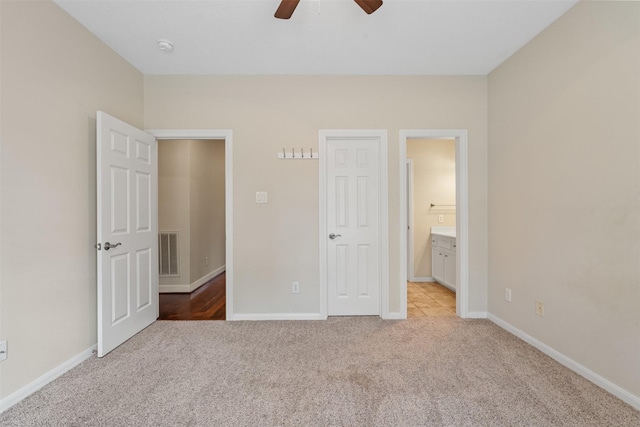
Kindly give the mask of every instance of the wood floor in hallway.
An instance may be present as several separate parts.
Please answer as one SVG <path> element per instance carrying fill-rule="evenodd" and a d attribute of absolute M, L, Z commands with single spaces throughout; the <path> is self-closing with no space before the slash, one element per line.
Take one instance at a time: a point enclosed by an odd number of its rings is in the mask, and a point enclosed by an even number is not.
<path fill-rule="evenodd" d="M 200 287 L 190 294 L 180 293 L 160 293 L 159 300 L 160 313 L 159 320 L 226 320 L 226 278 L 225 273 L 222 273 Z"/>
<path fill-rule="evenodd" d="M 456 294 L 452 291 L 436 282 L 407 282 L 407 315 L 409 318 L 413 317 L 456 316 Z"/>

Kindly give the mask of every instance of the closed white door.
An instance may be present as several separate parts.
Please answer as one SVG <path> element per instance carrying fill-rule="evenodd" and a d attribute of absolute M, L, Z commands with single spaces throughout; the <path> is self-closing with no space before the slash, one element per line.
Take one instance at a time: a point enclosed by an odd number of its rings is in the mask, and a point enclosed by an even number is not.
<path fill-rule="evenodd" d="M 379 205 L 380 173 L 379 167 L 380 139 L 328 139 L 326 149 L 326 197 L 327 263 L 327 286 L 328 290 L 327 315 L 380 315 L 380 270 L 379 233 L 380 209 Z"/>
<path fill-rule="evenodd" d="M 97 112 L 97 236 L 99 244 L 97 254 L 98 284 L 98 357 L 103 356 L 156 320 L 159 314 L 158 295 L 157 163 L 157 143 L 154 137 L 102 112 Z"/>

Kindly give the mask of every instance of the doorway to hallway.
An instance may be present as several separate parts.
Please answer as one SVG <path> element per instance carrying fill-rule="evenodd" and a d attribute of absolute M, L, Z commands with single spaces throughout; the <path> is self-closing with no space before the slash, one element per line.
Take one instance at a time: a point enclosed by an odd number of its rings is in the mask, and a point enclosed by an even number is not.
<path fill-rule="evenodd" d="M 224 288 L 224 294 L 220 294 L 224 300 L 224 318 L 228 320 L 233 318 L 233 237 L 233 172 L 232 131 L 227 129 L 154 129 L 146 131 L 160 140 L 224 140 L 224 233 L 225 237 L 224 246 L 224 259 L 225 265 L 215 277 L 207 277 L 205 283 L 218 278 L 222 272 L 224 280 L 222 284 L 217 283 Z M 206 263 L 211 260 L 206 260 L 199 259 L 198 262 Z"/>

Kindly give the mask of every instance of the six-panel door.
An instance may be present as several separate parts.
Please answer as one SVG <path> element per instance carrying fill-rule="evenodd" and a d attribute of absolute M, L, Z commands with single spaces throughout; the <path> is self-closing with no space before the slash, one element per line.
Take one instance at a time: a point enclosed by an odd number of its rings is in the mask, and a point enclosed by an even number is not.
<path fill-rule="evenodd" d="M 380 145 L 378 139 L 329 139 L 327 143 L 327 231 L 337 236 L 329 241 L 327 251 L 328 315 L 380 315 L 379 231 L 379 165 Z"/>
<path fill-rule="evenodd" d="M 98 112 L 97 131 L 97 157 L 98 241 L 103 246 L 98 252 L 98 355 L 101 357 L 156 320 L 158 316 L 157 203 L 157 145 L 154 137 L 102 112 Z"/>

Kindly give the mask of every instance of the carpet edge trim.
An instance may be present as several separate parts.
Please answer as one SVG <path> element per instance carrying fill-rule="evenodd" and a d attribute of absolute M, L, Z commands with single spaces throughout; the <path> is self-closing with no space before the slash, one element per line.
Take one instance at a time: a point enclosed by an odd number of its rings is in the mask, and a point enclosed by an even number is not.
<path fill-rule="evenodd" d="M 640 397 L 636 396 L 618 385 L 585 367 L 557 350 L 531 336 L 495 315 L 489 312 L 488 317 L 490 321 L 531 345 L 566 367 L 625 402 L 636 409 L 640 411 Z"/>
<path fill-rule="evenodd" d="M 78 354 L 70 359 L 49 371 L 30 383 L 4 398 L 5 399 L 0 400 L 0 413 L 2 413 L 19 402 L 37 391 L 43 387 L 86 360 L 92 357 L 97 348 L 97 344 L 94 345 Z"/>
<path fill-rule="evenodd" d="M 319 313 L 241 313 L 236 313 L 226 320 L 237 321 L 248 321 L 271 320 L 326 320 L 326 316 L 323 316 Z"/>
<path fill-rule="evenodd" d="M 400 312 L 388 312 L 385 318 L 384 316 L 383 319 L 388 320 L 404 320 L 407 318 L 405 314 L 405 316 Z"/>
<path fill-rule="evenodd" d="M 485 311 L 469 311 L 467 314 L 467 318 L 472 319 L 485 319 L 488 317 L 488 313 Z"/>

